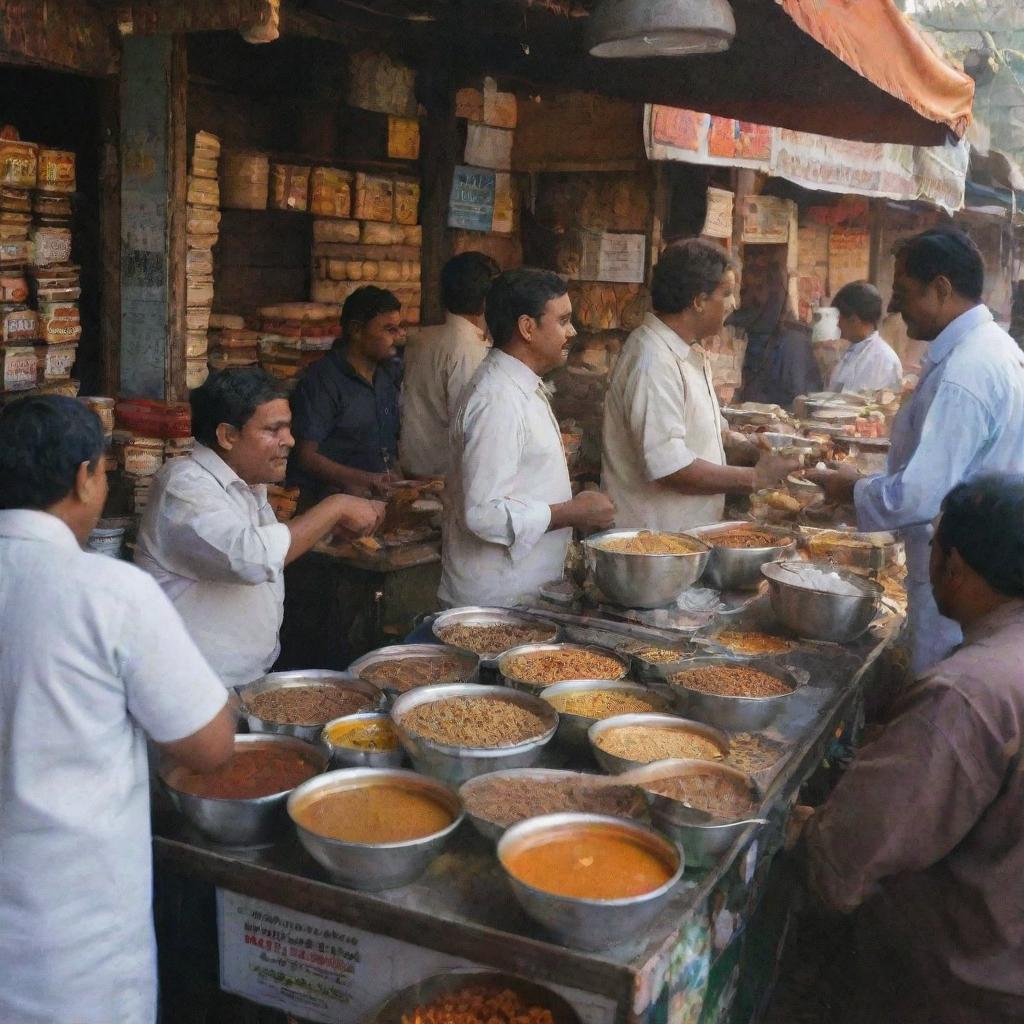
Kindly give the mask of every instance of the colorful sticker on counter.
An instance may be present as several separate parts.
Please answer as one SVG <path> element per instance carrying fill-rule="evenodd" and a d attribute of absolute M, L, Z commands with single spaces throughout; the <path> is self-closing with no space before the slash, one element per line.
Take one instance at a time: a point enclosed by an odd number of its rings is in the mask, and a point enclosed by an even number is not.
<path fill-rule="evenodd" d="M 496 173 L 492 170 L 463 166 L 456 166 L 454 173 L 449 205 L 448 226 L 471 231 L 491 232 L 494 218 L 496 186 Z"/>
<path fill-rule="evenodd" d="M 458 968 L 493 969 L 466 960 L 220 889 L 216 890 L 221 989 L 319 1024 L 363 1024 L 382 1003 L 399 991 L 434 974 Z M 573 1005 L 584 1024 L 611 1024 L 618 1019 L 615 1004 L 608 999 L 561 985 L 550 985 Z"/>

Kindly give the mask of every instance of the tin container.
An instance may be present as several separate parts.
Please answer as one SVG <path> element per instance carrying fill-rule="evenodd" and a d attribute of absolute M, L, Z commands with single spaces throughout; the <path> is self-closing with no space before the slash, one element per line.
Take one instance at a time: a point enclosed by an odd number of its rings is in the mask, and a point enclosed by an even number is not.
<path fill-rule="evenodd" d="M 103 427 L 104 436 L 109 439 L 112 435 L 114 427 L 114 410 L 115 402 L 113 398 L 100 396 L 83 396 L 79 399 L 97 415 L 101 422 Z"/>
<path fill-rule="evenodd" d="M 162 466 L 164 459 L 164 442 L 161 438 L 140 437 L 136 436 L 125 446 L 123 454 L 123 467 L 126 474 L 133 476 L 150 476 L 156 473 Z"/>

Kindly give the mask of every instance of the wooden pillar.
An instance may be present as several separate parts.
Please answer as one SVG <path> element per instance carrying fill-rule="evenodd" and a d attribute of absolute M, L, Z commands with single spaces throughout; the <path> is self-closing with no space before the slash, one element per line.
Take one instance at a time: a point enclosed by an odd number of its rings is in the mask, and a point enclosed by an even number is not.
<path fill-rule="evenodd" d="M 417 99 L 425 106 L 426 114 L 421 151 L 421 222 L 423 226 L 423 239 L 421 261 L 421 321 L 425 324 L 443 323 L 445 314 L 440 295 L 439 285 L 441 269 L 451 256 L 452 248 L 451 234 L 447 227 L 448 205 L 455 166 L 460 162 L 459 132 L 455 114 L 455 86 L 451 52 L 443 51 L 431 56 L 431 64 L 420 68 L 417 75 Z"/>
<path fill-rule="evenodd" d="M 184 395 L 185 211 L 185 104 L 187 83 L 183 37 L 125 37 L 122 50 L 120 107 L 121 199 L 121 340 L 118 389 L 125 397 L 178 398 Z"/>

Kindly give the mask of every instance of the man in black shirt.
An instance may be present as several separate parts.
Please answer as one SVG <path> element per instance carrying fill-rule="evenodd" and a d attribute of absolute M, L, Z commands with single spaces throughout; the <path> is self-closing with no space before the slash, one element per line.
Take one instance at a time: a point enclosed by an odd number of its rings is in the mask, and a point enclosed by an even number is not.
<path fill-rule="evenodd" d="M 404 339 L 399 300 L 389 291 L 368 284 L 352 293 L 343 305 L 341 320 L 342 335 L 328 354 L 311 366 L 293 396 L 293 431 L 297 440 L 292 477 L 302 488 L 304 504 L 338 491 L 374 496 L 386 496 L 390 482 L 398 477 L 399 395 L 402 369 L 394 347 Z"/>

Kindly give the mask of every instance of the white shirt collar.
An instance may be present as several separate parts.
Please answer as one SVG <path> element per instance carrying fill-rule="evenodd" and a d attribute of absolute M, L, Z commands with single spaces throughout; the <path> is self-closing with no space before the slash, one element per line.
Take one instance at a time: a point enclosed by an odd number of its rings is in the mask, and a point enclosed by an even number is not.
<path fill-rule="evenodd" d="M 871 343 L 880 338 L 880 333 L 876 330 L 865 338 L 859 342 L 851 344 L 848 353 L 851 354 L 863 351 Z"/>
<path fill-rule="evenodd" d="M 536 393 L 539 386 L 543 383 L 541 378 L 524 363 L 517 358 L 509 355 L 500 349 L 494 347 L 490 356 L 499 368 L 509 376 L 519 389 L 528 397 Z"/>
<path fill-rule="evenodd" d="M 486 332 L 464 316 L 456 313 L 446 312 L 445 325 L 459 332 L 472 337 L 475 341 L 483 342 L 487 340 Z"/>
<path fill-rule="evenodd" d="M 688 360 L 693 345 L 687 342 L 652 312 L 647 312 L 644 317 L 643 325 L 653 332 L 661 340 L 682 360 Z"/>
<path fill-rule="evenodd" d="M 263 485 L 251 486 L 245 483 L 229 465 L 211 448 L 196 442 L 191 455 L 193 461 L 212 475 L 225 490 L 237 484 L 255 492 L 258 487 Z"/>
<path fill-rule="evenodd" d="M 57 517 L 45 511 L 28 509 L 8 509 L 0 511 L 0 535 L 19 539 L 43 541 L 67 547 L 79 548 L 78 540 L 65 522 Z"/>

